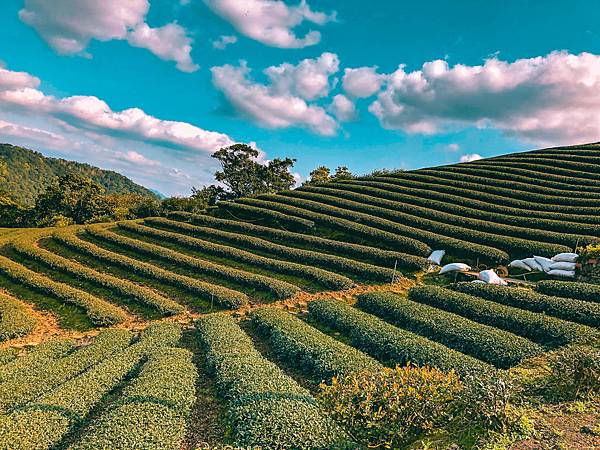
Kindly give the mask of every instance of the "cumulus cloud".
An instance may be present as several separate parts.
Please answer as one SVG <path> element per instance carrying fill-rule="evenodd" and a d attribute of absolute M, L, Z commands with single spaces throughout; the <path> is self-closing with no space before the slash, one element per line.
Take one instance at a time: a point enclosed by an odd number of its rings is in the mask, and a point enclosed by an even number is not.
<path fill-rule="evenodd" d="M 329 109 L 334 115 L 338 120 L 343 122 L 350 121 L 355 119 L 357 115 L 355 105 L 349 98 L 342 94 L 338 94 L 333 97 L 332 102 Z"/>
<path fill-rule="evenodd" d="M 456 143 L 450 143 L 452 144 L 448 144 L 447 147 L 448 150 L 454 152 L 458 151 L 460 149 L 460 145 Z"/>
<path fill-rule="evenodd" d="M 336 135 L 338 123 L 320 106 L 307 103 L 306 98 L 313 98 L 322 96 L 324 92 L 329 90 L 328 82 L 324 82 L 321 72 L 315 74 L 314 81 L 304 80 L 296 86 L 292 81 L 299 66 L 277 66 L 281 69 L 271 67 L 265 70 L 272 83 L 268 85 L 257 83 L 249 79 L 250 70 L 244 61 L 238 66 L 227 65 L 211 68 L 214 86 L 221 91 L 236 109 L 253 120 L 260 125 L 271 128 L 285 128 L 293 126 L 305 127 L 318 134 L 326 136 Z"/>
<path fill-rule="evenodd" d="M 386 78 L 385 75 L 377 73 L 377 67 L 362 67 L 358 68 L 345 68 L 344 75 L 342 81 L 344 91 L 351 96 L 355 98 L 366 98 L 373 95 L 379 91 Z"/>
<path fill-rule="evenodd" d="M 319 43 L 322 35 L 316 30 L 310 30 L 302 37 L 296 36 L 293 29 L 306 21 L 319 25 L 323 25 L 335 19 L 335 13 L 329 14 L 313 11 L 305 0 L 301 1 L 297 6 L 289 6 L 281 0 L 204 0 L 208 7 L 218 15 L 229 22 L 242 34 L 269 46 L 284 48 L 301 48 Z"/>
<path fill-rule="evenodd" d="M 461 162 L 459 163 L 463 163 L 475 161 L 482 159 L 482 156 L 478 154 L 474 153 L 475 154 L 466 154 L 461 156 L 459 161 Z"/>
<path fill-rule="evenodd" d="M 149 0 L 129 0 L 125 2 L 121 0 L 25 0 L 25 7 L 19 11 L 20 20 L 33 27 L 38 33 L 57 53 L 65 55 L 86 55 L 85 50 L 92 39 L 101 41 L 126 40 L 133 46 L 146 48 L 163 60 L 175 61 L 180 70 L 191 72 L 198 68 L 192 61 L 190 56 L 192 39 L 188 36 L 186 30 L 174 22 L 158 28 L 151 28 L 144 22 L 150 6 Z"/>
<path fill-rule="evenodd" d="M 38 128 L 25 126 L 16 123 L 0 120 L 0 135 L 4 140 L 8 139 L 36 143 L 52 149 L 62 150 L 72 145 L 70 141 L 64 137 L 58 134 Z"/>
<path fill-rule="evenodd" d="M 217 39 L 212 41 L 212 46 L 216 49 L 223 50 L 229 45 L 233 44 L 237 42 L 237 37 L 233 35 L 222 35 Z"/>
<path fill-rule="evenodd" d="M 370 110 L 380 121 L 384 127 L 415 133 L 435 133 L 449 126 L 465 127 L 469 126 L 492 127 L 526 140 L 541 144 L 556 144 L 597 140 L 600 136 L 600 56 L 588 53 L 575 55 L 562 51 L 550 53 L 546 56 L 506 62 L 493 57 L 478 66 L 456 65 L 450 68 L 446 61 L 439 60 L 425 63 L 420 70 L 409 72 L 402 66 L 390 76 L 387 87 L 370 106 Z"/>

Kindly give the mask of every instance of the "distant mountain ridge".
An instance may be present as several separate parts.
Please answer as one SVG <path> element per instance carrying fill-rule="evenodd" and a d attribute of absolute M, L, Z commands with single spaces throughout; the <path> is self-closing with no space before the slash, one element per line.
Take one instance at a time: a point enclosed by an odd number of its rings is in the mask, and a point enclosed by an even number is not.
<path fill-rule="evenodd" d="M 149 189 L 135 183 L 125 176 L 113 171 L 103 169 L 83 163 L 56 158 L 47 157 L 35 151 L 9 144 L 0 144 L 0 190 L 6 191 L 15 199 L 27 205 L 32 205 L 39 194 L 45 190 L 55 177 L 64 175 L 68 173 L 75 173 L 90 178 L 104 187 L 107 194 L 117 194 L 132 193 L 150 197 L 158 197 L 155 193 Z"/>

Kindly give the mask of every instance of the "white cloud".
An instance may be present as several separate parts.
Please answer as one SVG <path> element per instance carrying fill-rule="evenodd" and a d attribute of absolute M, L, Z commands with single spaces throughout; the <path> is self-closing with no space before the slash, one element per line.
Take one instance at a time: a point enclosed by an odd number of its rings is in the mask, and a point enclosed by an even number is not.
<path fill-rule="evenodd" d="M 475 154 L 466 154 L 461 156 L 459 161 L 461 162 L 459 163 L 463 163 L 475 161 L 482 159 L 482 156 L 478 154 L 474 153 Z"/>
<path fill-rule="evenodd" d="M 350 121 L 355 119 L 357 115 L 355 105 L 349 98 L 342 94 L 338 94 L 333 97 L 332 102 L 329 109 L 335 116 L 338 120 L 343 122 Z"/>
<path fill-rule="evenodd" d="M 317 31 L 311 30 L 303 37 L 296 36 L 293 29 L 305 21 L 311 22 L 318 25 L 323 25 L 330 21 L 335 20 L 335 13 L 329 14 L 313 11 L 305 0 L 301 1 L 297 6 L 288 6 L 283 1 L 275 0 L 204 0 L 208 7 L 224 19 L 228 21 L 242 34 L 269 46 L 284 48 L 301 48 L 319 43 L 322 35 Z"/>
<path fill-rule="evenodd" d="M 366 98 L 371 96 L 379 91 L 387 76 L 377 73 L 377 67 L 361 67 L 359 68 L 346 68 L 342 81 L 345 92 L 351 96 L 357 98 Z"/>
<path fill-rule="evenodd" d="M 146 48 L 163 60 L 176 61 L 178 69 L 189 72 L 198 69 L 193 63 L 190 54 L 192 41 L 183 28 L 174 22 L 158 28 L 151 28 L 144 22 L 150 6 L 149 0 L 51 0 L 25 0 L 25 7 L 19 11 L 20 20 L 33 27 L 40 35 L 57 53 L 65 55 L 86 55 L 85 50 L 92 39 L 101 41 L 126 40 L 136 47 Z"/>
<path fill-rule="evenodd" d="M 132 150 L 124 152 L 116 152 L 116 156 L 124 161 L 132 163 L 138 165 L 149 167 L 156 167 L 162 165 L 159 161 L 148 158 L 142 154 Z"/>
<path fill-rule="evenodd" d="M 212 45 L 214 49 L 224 50 L 228 45 L 235 44 L 237 41 L 237 37 L 233 35 L 222 35 L 217 39 L 212 41 Z"/>
<path fill-rule="evenodd" d="M 0 120 L 0 138 L 3 142 L 9 140 L 14 140 L 30 142 L 34 142 L 49 148 L 61 150 L 73 145 L 69 140 L 58 134 L 34 127 L 30 127 L 2 120 Z"/>
<path fill-rule="evenodd" d="M 448 150 L 454 152 L 458 151 L 460 149 L 460 145 L 456 143 L 450 143 L 452 144 L 448 144 L 447 147 Z"/>
<path fill-rule="evenodd" d="M 551 52 L 546 56 L 508 62 L 492 58 L 477 66 L 457 65 L 450 68 L 446 61 L 439 60 L 425 63 L 420 70 L 407 73 L 403 65 L 390 76 L 387 87 L 370 106 L 370 111 L 377 116 L 384 127 L 415 133 L 435 133 L 447 127 L 491 127 L 526 140 L 540 144 L 597 141 L 600 137 L 600 56 L 588 53 L 575 55 L 564 52 Z"/>
<path fill-rule="evenodd" d="M 327 114 L 323 108 L 317 105 L 307 103 L 298 93 L 298 86 L 287 85 L 284 81 L 287 77 L 282 75 L 277 81 L 270 75 L 275 84 L 265 85 L 253 82 L 248 77 L 250 70 L 244 61 L 240 66 L 225 65 L 211 68 L 214 85 L 223 93 L 236 109 L 250 118 L 260 125 L 271 128 L 285 128 L 293 126 L 299 126 L 307 128 L 320 135 L 331 136 L 337 133 L 338 125 L 334 118 Z M 322 83 L 318 89 L 312 84 L 305 83 L 300 89 L 305 96 L 318 96 L 323 88 Z M 264 72 L 268 74 L 271 68 Z"/>
<path fill-rule="evenodd" d="M 335 54 L 326 52 L 315 59 L 304 59 L 297 65 L 286 63 L 280 65 L 267 68 L 264 72 L 271 81 L 272 90 L 279 95 L 286 95 L 290 94 L 298 96 L 307 100 L 313 100 L 328 96 L 329 92 L 332 87 L 329 77 L 339 71 L 339 57 Z"/>

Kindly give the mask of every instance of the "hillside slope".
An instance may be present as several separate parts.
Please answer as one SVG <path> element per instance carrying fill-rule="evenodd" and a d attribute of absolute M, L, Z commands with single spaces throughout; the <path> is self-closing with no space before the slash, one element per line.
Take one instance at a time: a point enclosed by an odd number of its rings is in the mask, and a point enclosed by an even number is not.
<path fill-rule="evenodd" d="M 90 178 L 104 187 L 108 194 L 119 193 L 133 193 L 153 197 L 157 196 L 152 191 L 135 183 L 126 177 L 116 172 L 102 169 L 83 163 L 61 159 L 46 157 L 39 153 L 28 149 L 8 144 L 0 144 L 0 190 L 6 191 L 15 199 L 30 206 L 39 194 L 45 190 L 55 177 L 64 175 L 68 173 L 75 173 Z"/>

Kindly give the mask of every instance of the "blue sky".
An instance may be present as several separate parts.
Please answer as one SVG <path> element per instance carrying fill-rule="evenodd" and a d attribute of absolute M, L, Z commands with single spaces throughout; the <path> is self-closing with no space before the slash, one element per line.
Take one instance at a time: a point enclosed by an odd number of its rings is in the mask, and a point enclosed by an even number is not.
<path fill-rule="evenodd" d="M 358 174 L 385 167 L 417 168 L 544 146 L 600 140 L 600 10 L 593 1 L 435 1 L 409 2 L 229 0 L 2 0 L 0 12 L 0 140 L 30 147 L 48 155 L 78 160 L 119 171 L 145 185 L 168 194 L 188 194 L 190 187 L 209 183 L 216 166 L 210 154 L 224 144 L 250 141 L 264 153 L 263 159 L 288 156 L 298 159 L 295 170 L 303 180 L 314 167 L 345 165 Z"/>

